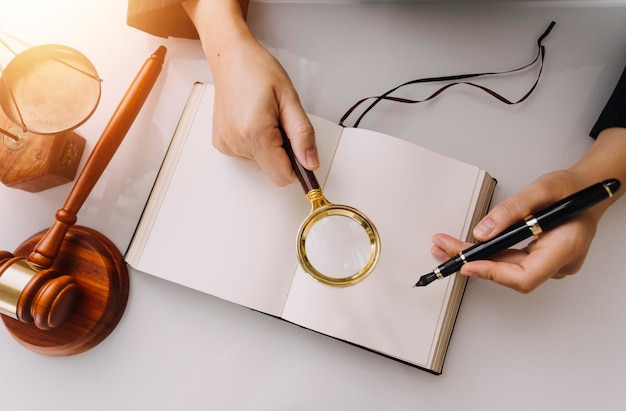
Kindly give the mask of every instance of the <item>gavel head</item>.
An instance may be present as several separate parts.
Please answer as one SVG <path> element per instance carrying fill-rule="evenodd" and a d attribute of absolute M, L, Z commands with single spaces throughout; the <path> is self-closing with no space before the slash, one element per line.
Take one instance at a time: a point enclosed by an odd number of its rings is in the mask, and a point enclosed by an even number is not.
<path fill-rule="evenodd" d="M 15 257 L 10 253 L 5 251 L 0 251 L 0 313 L 25 323 L 32 323 L 41 330 L 47 330 L 60 326 L 72 311 L 80 296 L 79 286 L 71 276 L 56 272 L 53 268 L 39 269 L 31 264 L 25 258 Z"/>

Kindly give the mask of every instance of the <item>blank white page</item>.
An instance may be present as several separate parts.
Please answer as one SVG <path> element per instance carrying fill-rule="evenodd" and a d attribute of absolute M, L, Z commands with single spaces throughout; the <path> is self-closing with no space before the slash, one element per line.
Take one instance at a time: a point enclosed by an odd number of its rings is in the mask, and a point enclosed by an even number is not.
<path fill-rule="evenodd" d="M 311 208 L 302 190 L 296 183 L 284 188 L 276 187 L 264 172 L 240 160 L 223 155 L 214 148 L 211 141 L 213 104 L 213 86 L 208 84 L 150 234 L 140 259 L 135 268 L 155 276 L 276 316 L 280 314 L 297 264 L 295 241 L 298 228 Z M 342 127 L 314 118 L 319 124 L 318 141 L 321 159 L 319 178 L 325 178 Z"/>
<path fill-rule="evenodd" d="M 451 288 L 453 275 L 421 289 L 412 287 L 421 275 L 432 270 L 439 263 L 430 255 L 431 237 L 436 232 L 445 232 L 461 238 L 466 235 L 473 210 L 468 208 L 485 174 L 477 168 L 423 149 L 409 142 L 370 131 L 345 128 L 325 188 L 325 194 L 330 202 L 345 203 L 359 209 L 371 218 L 379 230 L 382 246 L 379 262 L 373 273 L 360 283 L 346 288 L 338 288 L 318 283 L 301 269 L 297 271 L 283 314 L 283 318 L 329 335 L 426 367 L 430 364 L 434 346 Z"/>

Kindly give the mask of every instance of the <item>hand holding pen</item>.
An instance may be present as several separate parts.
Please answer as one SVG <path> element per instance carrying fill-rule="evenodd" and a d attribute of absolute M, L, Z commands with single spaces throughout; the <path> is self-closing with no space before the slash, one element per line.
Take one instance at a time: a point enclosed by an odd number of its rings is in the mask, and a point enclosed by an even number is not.
<path fill-rule="evenodd" d="M 528 217 L 523 221 L 510 227 L 492 239 L 478 243 L 462 251 L 456 256 L 435 268 L 432 272 L 422 276 L 415 286 L 424 286 L 437 279 L 445 277 L 459 270 L 467 262 L 478 260 L 484 260 L 532 236 L 537 235 L 552 229 L 574 216 L 603 200 L 612 196 L 620 188 L 619 180 L 611 179 L 593 185 L 561 200 L 554 204 Z M 520 262 L 520 251 L 510 262 Z M 529 291 L 535 287 L 529 286 L 527 290 L 518 286 L 518 291 Z M 524 267 L 520 264 L 520 275 L 523 275 Z"/>

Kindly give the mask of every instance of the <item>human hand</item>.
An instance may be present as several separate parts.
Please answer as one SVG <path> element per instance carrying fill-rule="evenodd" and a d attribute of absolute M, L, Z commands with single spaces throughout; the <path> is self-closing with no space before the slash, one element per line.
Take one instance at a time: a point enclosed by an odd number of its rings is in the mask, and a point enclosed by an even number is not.
<path fill-rule="evenodd" d="M 302 165 L 309 170 L 316 170 L 319 166 L 314 130 L 302 106 L 292 83 L 282 66 L 255 38 L 245 23 L 248 0 L 231 0 L 209 1 L 187 0 L 181 3 L 198 31 L 204 52 L 211 68 L 215 84 L 215 97 L 213 119 L 213 144 L 221 153 L 242 159 L 266 172 L 276 185 L 283 186 L 296 181 L 289 158 L 282 147 L 282 136 L 279 129 L 279 124 L 285 130 L 295 154 Z"/>
<path fill-rule="evenodd" d="M 319 162 L 315 141 L 314 129 L 300 103 L 299 98 L 287 74 L 278 61 L 257 42 L 253 40 L 239 43 L 237 49 L 220 57 L 220 69 L 214 69 L 215 83 L 215 99 L 213 129 L 213 144 L 222 153 L 242 159 L 253 165 L 261 168 L 277 186 L 284 186 L 296 180 L 290 162 L 282 146 L 282 137 L 278 128 L 281 124 L 289 138 L 295 154 L 306 169 L 314 170 L 318 168 Z"/>
<path fill-rule="evenodd" d="M 522 293 L 531 292 L 550 278 L 561 278 L 576 273 L 582 266 L 597 228 L 597 224 L 601 214 L 598 209 L 592 208 L 567 221 L 559 226 L 536 237 L 525 247 L 518 249 L 510 249 L 498 254 L 491 260 L 474 261 L 463 264 L 460 274 L 488 279 Z M 522 220 L 529 215 L 589 185 L 584 177 L 571 171 L 558 171 L 543 176 L 516 194 L 495 207 L 474 229 L 473 234 L 477 240 L 484 241 L 492 238 L 509 226 Z M 432 254 L 442 261 L 454 256 L 471 245 L 460 241 L 446 234 L 436 234 L 433 238 Z"/>

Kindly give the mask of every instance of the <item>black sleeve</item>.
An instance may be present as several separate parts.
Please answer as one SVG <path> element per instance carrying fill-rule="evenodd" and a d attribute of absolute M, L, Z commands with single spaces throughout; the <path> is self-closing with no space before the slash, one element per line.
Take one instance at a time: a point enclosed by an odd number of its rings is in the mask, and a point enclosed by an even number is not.
<path fill-rule="evenodd" d="M 187 15 L 181 4 L 181 0 L 128 0 L 127 19 L 127 25 L 157 36 L 164 37 L 176 37 L 198 39 L 198 34 L 193 24 Z"/>
<path fill-rule="evenodd" d="M 605 129 L 613 127 L 621 127 L 626 128 L 626 68 L 625 68 L 613 92 L 590 133 L 591 137 L 595 138 Z"/>

